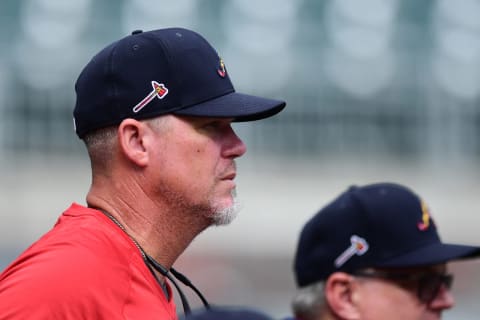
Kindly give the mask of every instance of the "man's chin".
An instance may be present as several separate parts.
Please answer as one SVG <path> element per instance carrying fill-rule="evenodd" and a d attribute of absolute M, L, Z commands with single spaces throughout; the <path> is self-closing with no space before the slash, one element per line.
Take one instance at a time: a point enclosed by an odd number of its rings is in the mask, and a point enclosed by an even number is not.
<path fill-rule="evenodd" d="M 236 217 L 237 216 L 239 211 L 240 211 L 240 206 L 238 202 L 234 201 L 235 202 L 231 205 L 222 209 L 216 209 L 212 215 L 210 217 L 212 221 L 212 225 L 218 226 L 227 225 L 231 223 Z"/>

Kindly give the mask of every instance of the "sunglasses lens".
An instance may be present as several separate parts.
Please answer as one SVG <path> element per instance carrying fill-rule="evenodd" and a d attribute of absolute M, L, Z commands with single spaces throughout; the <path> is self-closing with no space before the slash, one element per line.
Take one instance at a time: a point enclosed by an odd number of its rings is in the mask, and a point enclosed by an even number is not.
<path fill-rule="evenodd" d="M 410 289 L 417 290 L 418 299 L 425 303 L 429 303 L 437 297 L 443 285 L 447 290 L 451 288 L 453 280 L 453 275 L 449 274 L 428 273 L 428 274 L 395 273 L 383 272 L 366 272 L 358 271 L 354 273 L 357 276 L 371 278 L 382 278 L 397 282 L 402 286 Z"/>
<path fill-rule="evenodd" d="M 423 277 L 419 279 L 418 294 L 420 300 L 427 303 L 432 301 L 437 296 L 442 285 L 449 289 L 451 288 L 453 277 L 450 275 L 437 274 L 439 275 L 428 275 Z"/>

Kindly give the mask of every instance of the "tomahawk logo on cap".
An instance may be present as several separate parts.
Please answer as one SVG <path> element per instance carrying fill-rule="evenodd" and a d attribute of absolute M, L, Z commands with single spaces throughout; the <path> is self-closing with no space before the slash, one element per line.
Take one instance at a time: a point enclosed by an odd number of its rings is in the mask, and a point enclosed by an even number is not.
<path fill-rule="evenodd" d="M 137 113 L 138 112 L 142 110 L 145 106 L 155 98 L 162 99 L 168 94 L 168 90 L 165 86 L 164 84 L 156 82 L 157 81 L 153 81 L 151 82 L 153 89 L 153 91 L 152 91 L 141 101 L 136 105 L 133 108 L 133 112 Z"/>

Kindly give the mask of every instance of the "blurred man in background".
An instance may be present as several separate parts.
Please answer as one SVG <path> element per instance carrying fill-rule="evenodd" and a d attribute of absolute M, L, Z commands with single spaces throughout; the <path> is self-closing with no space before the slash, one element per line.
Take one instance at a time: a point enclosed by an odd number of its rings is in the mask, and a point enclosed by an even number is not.
<path fill-rule="evenodd" d="M 292 303 L 293 312 L 296 319 L 307 320 L 396 320 L 414 320 L 440 319 L 442 312 L 454 306 L 454 298 L 450 290 L 454 276 L 448 272 L 447 262 L 454 260 L 478 257 L 480 253 L 480 247 L 442 243 L 426 202 L 406 187 L 391 183 L 379 183 L 363 186 L 350 188 L 321 210 L 305 225 L 301 233 L 296 253 L 294 270 L 299 290 Z"/>
<path fill-rule="evenodd" d="M 177 287 L 185 312 L 189 313 L 189 305 L 173 277 L 191 287 L 189 280 L 171 268 L 179 256 L 197 235 L 211 225 L 226 225 L 234 218 L 236 211 L 235 195 L 236 159 L 246 153 L 246 147 L 232 128 L 232 122 L 258 120 L 274 115 L 284 108 L 285 102 L 236 93 L 230 80 L 224 63 L 215 50 L 203 37 L 191 30 L 171 28 L 147 32 L 137 31 L 101 50 L 84 68 L 76 83 L 77 100 L 74 115 L 76 133 L 85 143 L 91 161 L 92 184 L 86 198 L 87 206 L 75 203 L 62 214 L 54 228 L 29 248 L 0 275 L 0 319 L 177 319 L 172 291 L 167 279 Z M 207 303 L 199 291 L 194 288 L 207 307 Z"/>

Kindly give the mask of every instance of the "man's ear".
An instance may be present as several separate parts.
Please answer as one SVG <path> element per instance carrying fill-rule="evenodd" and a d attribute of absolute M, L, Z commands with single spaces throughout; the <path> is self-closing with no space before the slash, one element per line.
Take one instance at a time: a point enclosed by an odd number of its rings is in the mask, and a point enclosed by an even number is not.
<path fill-rule="evenodd" d="M 360 314 L 356 304 L 355 293 L 356 287 L 352 276 L 343 272 L 335 272 L 330 275 L 325 284 L 325 297 L 332 312 L 340 318 L 351 320 L 360 319 Z"/>
<path fill-rule="evenodd" d="M 134 119 L 129 118 L 122 121 L 118 127 L 117 135 L 119 140 L 119 146 L 121 151 L 126 158 L 137 165 L 143 167 L 148 164 L 148 154 L 145 142 L 146 142 L 146 136 L 149 130 L 148 126 L 141 122 Z"/>

